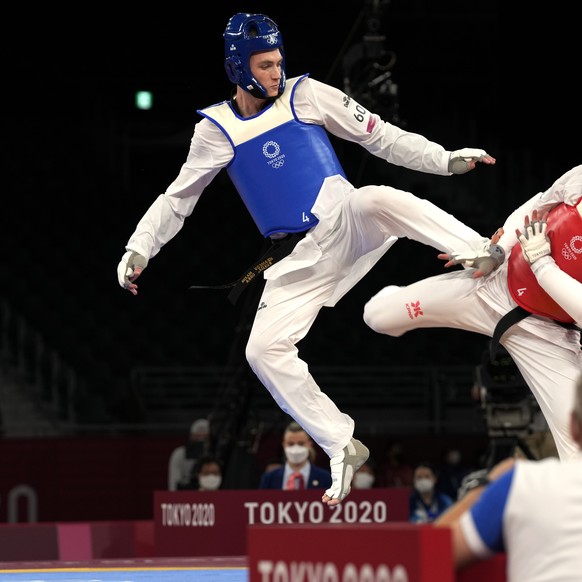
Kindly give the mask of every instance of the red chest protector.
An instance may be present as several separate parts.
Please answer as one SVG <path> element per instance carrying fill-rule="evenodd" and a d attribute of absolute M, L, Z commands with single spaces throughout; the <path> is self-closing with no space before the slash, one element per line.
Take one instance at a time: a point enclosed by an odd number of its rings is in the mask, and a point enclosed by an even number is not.
<path fill-rule="evenodd" d="M 552 248 L 551 255 L 560 269 L 578 281 L 582 282 L 582 217 L 577 207 L 561 203 L 550 211 L 547 220 L 547 232 Z M 519 305 L 531 313 L 548 317 L 560 322 L 573 323 L 573 319 L 540 287 L 529 265 L 525 259 L 517 243 L 516 247 L 510 255 L 508 265 L 508 286 L 513 299 Z M 580 205 L 581 199 L 576 203 Z"/>

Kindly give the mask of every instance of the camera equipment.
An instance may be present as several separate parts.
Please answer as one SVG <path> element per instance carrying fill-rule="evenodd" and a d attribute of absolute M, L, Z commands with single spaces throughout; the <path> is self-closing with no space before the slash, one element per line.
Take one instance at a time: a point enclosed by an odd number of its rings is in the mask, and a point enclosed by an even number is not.
<path fill-rule="evenodd" d="M 534 397 L 511 357 L 501 345 L 496 348 L 495 360 L 491 362 L 489 350 L 483 351 L 481 363 L 475 370 L 475 386 L 479 392 L 478 397 L 488 431 L 488 435 L 491 439 L 487 465 L 491 467 L 504 458 L 512 455 L 517 446 L 530 460 L 535 458 L 523 438 L 533 432 L 533 425 L 538 406 Z"/>
<path fill-rule="evenodd" d="M 352 97 L 365 107 L 375 111 L 385 119 L 395 123 L 404 124 L 399 115 L 399 107 L 398 86 L 392 78 L 391 70 L 396 62 L 396 53 L 385 48 L 385 42 L 386 38 L 382 31 L 382 22 L 384 9 L 388 6 L 390 0 L 366 0 L 364 9 L 357 23 L 365 20 L 365 31 L 361 41 L 350 46 L 343 56 L 342 60 L 344 92 Z"/>

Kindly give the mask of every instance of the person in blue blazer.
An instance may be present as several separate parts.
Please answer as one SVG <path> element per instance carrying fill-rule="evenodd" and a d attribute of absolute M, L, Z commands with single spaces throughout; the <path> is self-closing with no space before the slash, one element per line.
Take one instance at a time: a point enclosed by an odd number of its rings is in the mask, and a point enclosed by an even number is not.
<path fill-rule="evenodd" d="M 259 489 L 328 489 L 332 483 L 331 472 L 314 464 L 312 461 L 315 457 L 315 451 L 312 439 L 298 423 L 293 421 L 286 428 L 283 435 L 282 444 L 286 461 L 283 466 L 264 473 L 260 478 Z"/>

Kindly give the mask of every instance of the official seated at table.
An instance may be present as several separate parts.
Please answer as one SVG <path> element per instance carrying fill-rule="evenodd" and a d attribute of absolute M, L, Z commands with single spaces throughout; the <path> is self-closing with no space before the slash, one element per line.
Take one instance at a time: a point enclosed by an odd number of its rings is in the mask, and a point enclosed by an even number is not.
<path fill-rule="evenodd" d="M 286 428 L 284 432 L 282 442 L 285 458 L 285 465 L 262 474 L 259 485 L 259 489 L 281 489 L 286 490 L 309 489 L 327 489 L 332 485 L 331 471 L 318 466 L 314 463 L 315 455 L 315 448 L 311 438 L 298 423 L 293 421 Z"/>

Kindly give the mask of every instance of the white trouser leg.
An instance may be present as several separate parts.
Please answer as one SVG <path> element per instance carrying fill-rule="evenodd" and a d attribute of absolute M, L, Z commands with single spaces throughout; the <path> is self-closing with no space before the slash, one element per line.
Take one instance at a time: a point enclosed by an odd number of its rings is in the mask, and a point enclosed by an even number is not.
<path fill-rule="evenodd" d="M 567 459 L 577 453 L 578 447 L 570 435 L 570 414 L 573 407 L 576 382 L 582 368 L 582 354 L 539 337 L 515 325 L 504 334 L 502 343 L 519 369 L 535 397 L 551 431 L 560 459 Z"/>
<path fill-rule="evenodd" d="M 480 249 L 489 240 L 461 222 L 453 216 L 425 199 L 421 199 L 408 192 L 385 186 L 366 186 L 358 190 L 349 200 L 355 215 L 360 215 L 361 225 L 374 226 L 377 231 L 401 238 L 405 237 L 433 247 L 438 250 L 449 253 Z M 372 237 L 372 243 L 377 244 Z"/>
<path fill-rule="evenodd" d="M 313 267 L 302 269 L 266 283 L 257 314 L 247 343 L 246 356 L 250 366 L 282 410 L 298 422 L 322 449 L 330 457 L 342 450 L 350 440 L 354 431 L 354 421 L 347 415 L 341 412 L 334 402 L 323 392 L 309 372 L 307 364 L 299 358 L 296 343 L 306 336 L 322 306 L 332 293 L 337 281 L 333 269 L 333 261 L 325 257 Z"/>
<path fill-rule="evenodd" d="M 441 327 L 471 331 L 491 336 L 499 315 L 487 307 L 478 297 L 475 292 L 476 282 L 470 271 L 458 270 L 424 279 L 410 285 L 402 287 L 390 286 L 383 289 L 370 299 L 364 307 L 364 322 L 377 333 L 398 337 L 413 329 Z"/>

